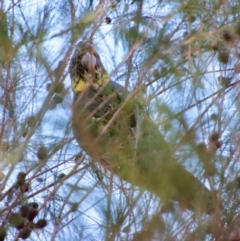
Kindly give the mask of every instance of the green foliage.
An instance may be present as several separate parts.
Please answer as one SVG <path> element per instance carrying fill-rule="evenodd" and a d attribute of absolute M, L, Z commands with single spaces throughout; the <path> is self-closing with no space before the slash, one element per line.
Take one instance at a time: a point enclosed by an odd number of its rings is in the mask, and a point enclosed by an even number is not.
<path fill-rule="evenodd" d="M 199 1 L 195 0 L 149 1 L 144 0 L 108 1 L 61 1 L 48 2 L 24 1 L 13 3 L 2 1 L 0 8 L 0 137 L 1 172 L 0 240 L 32 239 L 37 240 L 201 240 L 239 240 L 239 129 L 239 65 L 240 7 L 236 1 Z M 135 99 L 139 100 L 138 115 L 141 120 L 138 140 L 134 145 L 124 131 L 119 131 L 123 141 L 129 148 L 119 149 L 120 143 L 115 142 L 114 131 L 103 126 L 106 135 L 98 144 L 89 138 L 89 144 L 98 158 L 96 146 L 107 148 L 110 138 L 112 146 L 116 145 L 108 155 L 114 159 L 112 168 L 119 177 L 105 167 L 110 163 L 108 159 L 93 158 L 80 149 L 74 140 L 71 128 L 72 96 L 68 67 L 75 43 L 80 40 L 87 40 L 96 45 L 104 66 L 112 79 L 126 86 L 132 94 L 128 103 L 135 103 Z M 186 210 L 186 199 L 176 203 L 171 200 L 187 192 L 192 199 L 192 190 L 186 190 L 185 184 L 195 182 L 179 167 L 184 167 L 209 189 L 214 208 L 211 216 Z M 199 206 L 204 205 L 205 200 L 196 200 Z M 171 165 L 172 161 L 180 163 L 174 169 Z M 37 208 L 26 204 L 39 203 Z M 167 163 L 163 169 L 159 160 Z M 134 161 L 140 162 L 140 172 Z M 230 80 L 225 85 L 222 80 Z M 151 175 L 145 174 L 149 168 Z M 156 196 L 161 192 L 161 200 Z M 99 132 L 97 124 L 94 131 Z M 127 161 L 127 165 L 118 165 Z"/>

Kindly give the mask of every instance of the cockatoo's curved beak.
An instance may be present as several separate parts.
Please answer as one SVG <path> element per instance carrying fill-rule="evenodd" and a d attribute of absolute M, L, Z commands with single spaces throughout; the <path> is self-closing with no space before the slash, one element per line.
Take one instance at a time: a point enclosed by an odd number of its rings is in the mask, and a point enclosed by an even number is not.
<path fill-rule="evenodd" d="M 95 68 L 97 63 L 96 57 L 88 52 L 84 54 L 81 60 L 81 64 L 87 69 L 90 70 Z"/>

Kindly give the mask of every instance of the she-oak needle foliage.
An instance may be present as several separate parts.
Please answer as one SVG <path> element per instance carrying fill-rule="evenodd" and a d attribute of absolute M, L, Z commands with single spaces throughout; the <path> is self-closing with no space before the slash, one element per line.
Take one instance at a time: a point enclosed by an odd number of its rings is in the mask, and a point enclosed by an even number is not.
<path fill-rule="evenodd" d="M 240 63 L 239 52 L 240 30 L 240 6 L 237 2 L 221 1 L 156 1 L 152 2 L 141 0 L 93 0 L 89 1 L 57 1 L 35 2 L 23 1 L 15 2 L 1 1 L 0 6 L 0 98 L 0 131 L 1 179 L 0 240 L 16 240 L 20 239 L 39 240 L 227 240 L 240 240 L 239 213 L 239 83 Z M 76 52 L 81 43 L 89 44 L 82 54 Z"/>

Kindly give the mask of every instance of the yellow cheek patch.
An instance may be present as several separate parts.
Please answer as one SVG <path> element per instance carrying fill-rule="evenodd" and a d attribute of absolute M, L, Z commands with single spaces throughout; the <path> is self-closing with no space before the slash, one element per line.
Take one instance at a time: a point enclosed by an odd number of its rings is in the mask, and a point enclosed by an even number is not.
<path fill-rule="evenodd" d="M 97 80 L 97 84 L 98 86 L 102 86 L 105 85 L 103 86 L 107 85 L 110 80 L 110 78 L 108 74 L 105 74 L 101 75 L 101 77 Z"/>
<path fill-rule="evenodd" d="M 87 86 L 86 81 L 83 80 L 78 78 L 75 78 L 72 82 L 72 87 L 73 91 L 79 93 L 83 91 Z"/>
<path fill-rule="evenodd" d="M 99 86 L 102 86 L 103 82 L 100 78 L 97 82 L 98 87 Z"/>
<path fill-rule="evenodd" d="M 84 75 L 84 79 L 82 78 L 77 77 L 77 76 L 72 79 L 72 88 L 75 93 L 79 93 L 83 92 L 86 88 L 88 88 L 91 82 L 89 82 L 91 81 L 87 79 L 92 77 L 87 75 L 87 73 L 85 77 Z M 98 87 L 105 86 L 110 80 L 110 79 L 109 75 L 105 74 L 103 76 L 102 74 L 101 78 L 98 78 L 98 80 L 91 84 L 95 86 L 96 86 L 95 89 L 100 88 Z M 99 74 L 99 70 L 96 71 L 98 71 L 98 75 Z"/>

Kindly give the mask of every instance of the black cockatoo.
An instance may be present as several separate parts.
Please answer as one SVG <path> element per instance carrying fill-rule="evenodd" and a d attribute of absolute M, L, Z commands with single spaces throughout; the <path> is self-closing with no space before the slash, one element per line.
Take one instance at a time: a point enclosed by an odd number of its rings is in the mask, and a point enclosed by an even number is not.
<path fill-rule="evenodd" d="M 144 111 L 137 98 L 133 96 L 122 86 L 111 80 L 102 63 L 99 55 L 90 43 L 86 42 L 80 42 L 76 47 L 70 63 L 70 74 L 74 95 L 72 124 L 74 134 L 81 148 L 85 150 L 92 158 L 95 161 L 101 162 L 108 170 L 112 171 L 122 179 L 140 187 L 141 189 L 149 191 L 159 196 L 162 203 L 167 203 L 170 201 L 177 201 L 181 207 L 201 213 L 210 213 L 213 207 L 211 192 L 195 177 L 180 164 L 178 163 L 161 133 L 160 134 L 159 128 Z"/>

